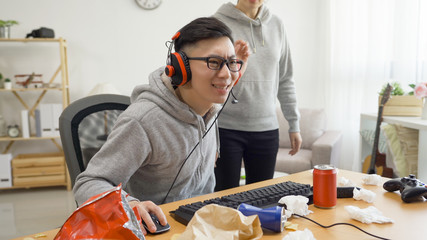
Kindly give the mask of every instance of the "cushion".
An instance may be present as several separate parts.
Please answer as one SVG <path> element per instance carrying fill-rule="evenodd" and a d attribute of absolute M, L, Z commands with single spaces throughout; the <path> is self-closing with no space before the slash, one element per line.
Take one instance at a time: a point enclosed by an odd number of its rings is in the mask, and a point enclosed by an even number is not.
<path fill-rule="evenodd" d="M 303 171 L 312 168 L 312 162 L 311 164 L 312 155 L 312 151 L 310 150 L 301 149 L 296 155 L 292 156 L 288 154 L 290 150 L 290 148 L 279 148 L 275 167 L 275 171 L 285 172 L 290 174 Z"/>
<path fill-rule="evenodd" d="M 303 142 L 302 143 L 302 149 L 311 149 L 312 144 L 325 132 L 327 123 L 326 118 L 326 112 L 322 109 L 314 109 L 300 108 L 300 131 Z M 289 130 L 289 125 L 282 112 L 280 108 L 281 107 L 277 107 L 277 115 L 279 123 L 279 147 L 284 148 L 290 148 L 291 145 L 290 142 L 288 130 Z"/>
<path fill-rule="evenodd" d="M 386 124 L 388 125 L 383 126 L 382 129 L 384 133 L 386 139 L 387 145 L 390 150 L 391 155 L 396 168 L 395 173 L 399 176 L 403 177 L 408 175 L 407 167 L 404 154 L 397 134 L 396 128 L 392 125 Z"/>
<path fill-rule="evenodd" d="M 361 135 L 363 140 L 367 143 L 373 148 L 373 145 L 375 137 L 375 130 L 369 130 L 365 129 L 360 131 L 360 135 Z M 385 153 L 387 149 L 386 140 L 384 135 L 382 131 L 380 131 L 378 146 L 378 151 L 382 153 Z"/>
<path fill-rule="evenodd" d="M 418 157 L 418 130 L 404 127 L 400 125 L 390 124 L 386 125 L 382 127 L 392 159 L 395 166 L 395 173 L 400 177 L 408 176 L 409 174 L 413 174 L 417 175 Z"/>

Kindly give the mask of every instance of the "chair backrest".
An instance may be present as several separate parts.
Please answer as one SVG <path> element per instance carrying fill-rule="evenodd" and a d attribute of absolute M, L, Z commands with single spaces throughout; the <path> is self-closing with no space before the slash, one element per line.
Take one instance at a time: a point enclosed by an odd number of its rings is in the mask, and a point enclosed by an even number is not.
<path fill-rule="evenodd" d="M 72 186 L 74 186 L 77 175 L 84 171 L 89 161 L 92 157 L 101 147 L 104 143 L 119 114 L 125 110 L 130 104 L 130 97 L 122 95 L 110 94 L 99 94 L 82 98 L 75 101 L 65 108 L 59 119 L 59 127 L 61 140 L 68 169 L 70 176 Z"/>

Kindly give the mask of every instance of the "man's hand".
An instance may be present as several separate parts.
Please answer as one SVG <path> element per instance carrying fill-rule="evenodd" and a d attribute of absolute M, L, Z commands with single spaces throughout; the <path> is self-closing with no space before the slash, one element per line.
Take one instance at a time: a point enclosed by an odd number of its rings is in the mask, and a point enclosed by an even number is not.
<path fill-rule="evenodd" d="M 160 207 L 155 204 L 151 201 L 145 201 L 141 202 L 135 201 L 130 201 L 129 204 L 131 208 L 132 208 L 136 207 L 142 220 L 145 222 L 150 232 L 154 232 L 153 233 L 157 230 L 155 225 L 151 218 L 150 213 L 155 214 L 160 222 L 163 226 L 167 224 L 167 221 L 165 216 L 163 212 Z M 146 229 L 142 226 L 142 231 L 145 236 L 147 234 Z"/>
<path fill-rule="evenodd" d="M 292 148 L 289 152 L 290 155 L 295 155 L 300 149 L 302 144 L 302 140 L 301 136 L 299 132 L 291 132 L 293 133 L 289 133 L 290 140 L 291 144 L 291 148 Z"/>
<path fill-rule="evenodd" d="M 236 42 L 235 40 L 234 46 L 237 58 L 244 61 L 244 63 L 241 70 L 240 71 L 242 75 L 243 75 L 247 67 L 247 62 L 250 55 L 250 53 L 248 43 L 242 40 L 237 40 Z"/>

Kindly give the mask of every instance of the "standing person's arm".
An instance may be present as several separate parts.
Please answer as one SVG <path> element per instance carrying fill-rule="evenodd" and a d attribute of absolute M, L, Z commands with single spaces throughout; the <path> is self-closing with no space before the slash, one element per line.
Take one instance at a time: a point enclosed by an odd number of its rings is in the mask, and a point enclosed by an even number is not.
<path fill-rule="evenodd" d="M 290 156 L 296 154 L 300 149 L 302 143 L 302 139 L 300 133 L 299 125 L 299 121 L 300 115 L 297 107 L 296 94 L 295 84 L 293 80 L 293 68 L 290 50 L 284 27 L 282 26 L 283 35 L 282 42 L 281 56 L 279 64 L 279 79 L 278 98 L 281 104 L 281 108 L 284 115 L 289 124 L 289 135 L 292 149 L 289 152 Z"/>

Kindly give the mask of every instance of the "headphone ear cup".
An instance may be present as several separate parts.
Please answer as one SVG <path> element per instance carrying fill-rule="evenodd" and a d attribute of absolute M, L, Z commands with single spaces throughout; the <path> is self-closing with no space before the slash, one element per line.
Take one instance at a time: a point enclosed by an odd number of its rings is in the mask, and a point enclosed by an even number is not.
<path fill-rule="evenodd" d="M 171 77 L 173 86 L 181 86 L 191 80 L 191 70 L 189 65 L 189 61 L 185 53 L 181 52 L 175 52 L 170 55 L 170 61 L 169 65 L 167 65 L 165 69 L 165 74 L 166 72 L 167 76 Z"/>

